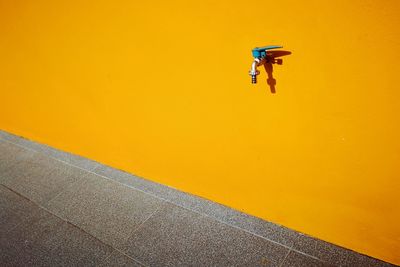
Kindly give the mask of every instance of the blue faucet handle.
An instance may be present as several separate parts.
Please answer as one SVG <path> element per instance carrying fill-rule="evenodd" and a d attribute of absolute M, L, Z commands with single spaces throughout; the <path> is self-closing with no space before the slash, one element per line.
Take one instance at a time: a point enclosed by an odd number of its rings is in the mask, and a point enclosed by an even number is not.
<path fill-rule="evenodd" d="M 266 51 L 268 50 L 280 48 L 283 48 L 283 46 L 282 46 L 270 45 L 272 46 L 256 47 L 252 50 L 252 53 L 253 57 L 257 58 L 261 58 L 266 56 Z"/>

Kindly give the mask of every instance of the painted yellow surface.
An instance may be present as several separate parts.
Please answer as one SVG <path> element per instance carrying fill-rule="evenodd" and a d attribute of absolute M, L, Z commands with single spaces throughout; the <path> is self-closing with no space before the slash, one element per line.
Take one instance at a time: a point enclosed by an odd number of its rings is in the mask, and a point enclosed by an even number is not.
<path fill-rule="evenodd" d="M 155 181 L 201 196 L 357 251 L 400 265 L 400 73 L 400 2 L 396 0 L 315 1 L 311 0 L 251 1 L 122 1 L 61 1 L 39 0 L 14 1 L 0 0 L 0 128 L 13 133 L 120 168 Z M 251 85 L 248 73 L 252 59 L 250 51 L 253 47 L 268 44 L 284 45 L 293 54 L 283 57 L 283 65 L 274 66 L 273 74 L 277 82 L 275 95 L 270 92 L 263 68 L 257 85 Z"/>

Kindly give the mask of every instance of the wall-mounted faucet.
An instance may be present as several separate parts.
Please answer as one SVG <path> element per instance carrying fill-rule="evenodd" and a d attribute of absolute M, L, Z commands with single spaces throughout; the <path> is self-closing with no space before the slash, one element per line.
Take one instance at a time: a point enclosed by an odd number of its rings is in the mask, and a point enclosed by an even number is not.
<path fill-rule="evenodd" d="M 251 75 L 253 84 L 257 83 L 257 75 L 261 74 L 260 73 L 257 69 L 258 66 L 263 65 L 266 63 L 267 59 L 267 50 L 282 48 L 282 46 L 266 46 L 262 47 L 257 47 L 252 50 L 252 54 L 254 58 L 254 60 L 252 64 L 251 69 L 248 74 Z"/>

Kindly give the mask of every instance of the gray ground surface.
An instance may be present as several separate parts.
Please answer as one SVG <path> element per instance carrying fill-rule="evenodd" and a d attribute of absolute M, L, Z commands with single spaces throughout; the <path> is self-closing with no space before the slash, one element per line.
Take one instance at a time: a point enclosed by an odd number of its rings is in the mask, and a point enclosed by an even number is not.
<path fill-rule="evenodd" d="M 96 162 L 70 154 L 0 131 L 0 266 L 7 266 L 393 266 L 383 262 L 296 232 L 220 205 L 100 164 Z"/>

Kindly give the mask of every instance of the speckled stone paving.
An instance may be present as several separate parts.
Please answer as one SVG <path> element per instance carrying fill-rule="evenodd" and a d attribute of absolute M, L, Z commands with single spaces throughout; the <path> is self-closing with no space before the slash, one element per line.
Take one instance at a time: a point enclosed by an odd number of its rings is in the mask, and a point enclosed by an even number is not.
<path fill-rule="evenodd" d="M 382 261 L 325 242 L 212 202 L 147 180 L 101 164 L 91 160 L 55 149 L 5 132 L 0 130 L 0 266 L 308 266 L 394 266 Z"/>

